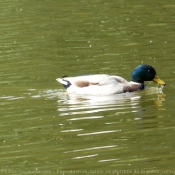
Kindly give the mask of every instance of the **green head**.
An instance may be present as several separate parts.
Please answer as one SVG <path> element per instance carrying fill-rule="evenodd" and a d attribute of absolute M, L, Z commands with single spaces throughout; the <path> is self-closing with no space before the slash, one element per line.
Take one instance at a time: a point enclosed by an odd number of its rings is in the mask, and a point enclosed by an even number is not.
<path fill-rule="evenodd" d="M 161 85 L 165 85 L 165 83 L 157 77 L 155 69 L 151 66 L 149 65 L 144 64 L 140 65 L 134 69 L 131 75 L 131 81 L 139 83 L 144 83 L 144 81 L 152 81 L 156 82 L 156 83 Z"/>

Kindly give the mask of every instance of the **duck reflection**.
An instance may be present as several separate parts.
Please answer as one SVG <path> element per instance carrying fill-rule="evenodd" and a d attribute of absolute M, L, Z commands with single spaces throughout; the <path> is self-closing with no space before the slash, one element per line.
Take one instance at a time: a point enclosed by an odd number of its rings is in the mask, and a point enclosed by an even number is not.
<path fill-rule="evenodd" d="M 144 104 L 145 99 L 150 100 L 150 102 L 157 106 L 161 106 L 165 98 L 165 94 L 163 94 L 162 89 L 158 88 L 148 88 L 147 90 L 129 93 L 118 94 L 106 96 L 99 96 L 85 95 L 69 94 L 62 92 L 57 92 L 57 96 L 59 97 L 58 104 L 58 111 L 60 112 L 60 116 L 79 114 L 96 113 L 102 111 L 106 111 L 115 110 L 119 112 L 120 113 L 128 113 L 132 112 L 141 111 L 142 108 L 145 108 L 145 102 Z"/>

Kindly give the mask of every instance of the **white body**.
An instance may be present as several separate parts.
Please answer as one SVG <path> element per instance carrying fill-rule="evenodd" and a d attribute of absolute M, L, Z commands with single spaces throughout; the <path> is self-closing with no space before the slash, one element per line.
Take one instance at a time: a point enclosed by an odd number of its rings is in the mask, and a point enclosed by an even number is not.
<path fill-rule="evenodd" d="M 84 94 L 93 95 L 108 95 L 120 93 L 136 91 L 140 88 L 141 84 L 140 83 L 130 82 L 129 82 L 123 78 L 118 76 L 112 76 L 104 74 L 97 74 L 95 75 L 89 75 L 73 77 L 57 78 L 56 80 L 65 86 L 68 93 Z"/>

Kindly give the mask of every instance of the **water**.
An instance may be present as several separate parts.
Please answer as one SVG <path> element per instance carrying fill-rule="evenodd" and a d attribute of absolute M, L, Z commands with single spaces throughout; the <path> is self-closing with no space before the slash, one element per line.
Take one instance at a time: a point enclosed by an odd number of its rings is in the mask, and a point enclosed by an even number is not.
<path fill-rule="evenodd" d="M 175 170 L 174 165 L 175 150 L 174 131 L 175 122 L 174 115 L 174 97 L 175 85 L 173 76 L 175 72 L 173 62 L 175 54 L 174 49 L 175 30 L 174 21 L 174 1 L 139 1 L 135 0 L 131 2 L 122 0 L 118 1 L 75 1 L 71 0 L 65 1 L 51 1 L 2 1 L 0 9 L 1 13 L 0 52 L 1 83 L 0 99 L 1 103 L 0 114 L 0 128 L 1 132 L 0 143 L 1 152 L 0 161 L 0 173 L 23 174 L 46 174 L 50 173 L 55 174 L 139 174 L 148 173 L 157 174 L 166 173 L 173 174 Z M 152 82 L 147 84 L 150 88 L 143 91 L 102 97 L 70 95 L 66 95 L 64 89 L 55 79 L 64 75 L 75 76 L 83 74 L 103 73 L 121 76 L 129 81 L 132 70 L 141 63 L 146 63 L 155 67 L 158 75 L 167 85 L 162 89 Z"/>

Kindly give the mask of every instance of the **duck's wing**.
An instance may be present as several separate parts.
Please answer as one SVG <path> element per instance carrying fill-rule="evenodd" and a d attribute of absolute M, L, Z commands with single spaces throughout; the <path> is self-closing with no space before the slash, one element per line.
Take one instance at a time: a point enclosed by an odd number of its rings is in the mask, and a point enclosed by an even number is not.
<path fill-rule="evenodd" d="M 129 82 L 123 78 L 122 77 L 113 75 L 114 76 L 110 76 L 113 77 L 117 82 L 121 83 L 126 84 Z"/>
<path fill-rule="evenodd" d="M 104 74 L 97 74 L 95 75 L 88 75 L 73 77 L 69 77 L 57 78 L 56 80 L 62 84 L 66 89 L 70 87 L 71 86 L 75 86 L 81 88 L 95 85 L 98 86 L 102 86 L 109 85 L 111 84 L 116 85 L 120 83 L 127 83 L 127 82 L 124 78 L 117 76 L 112 76 Z"/>

